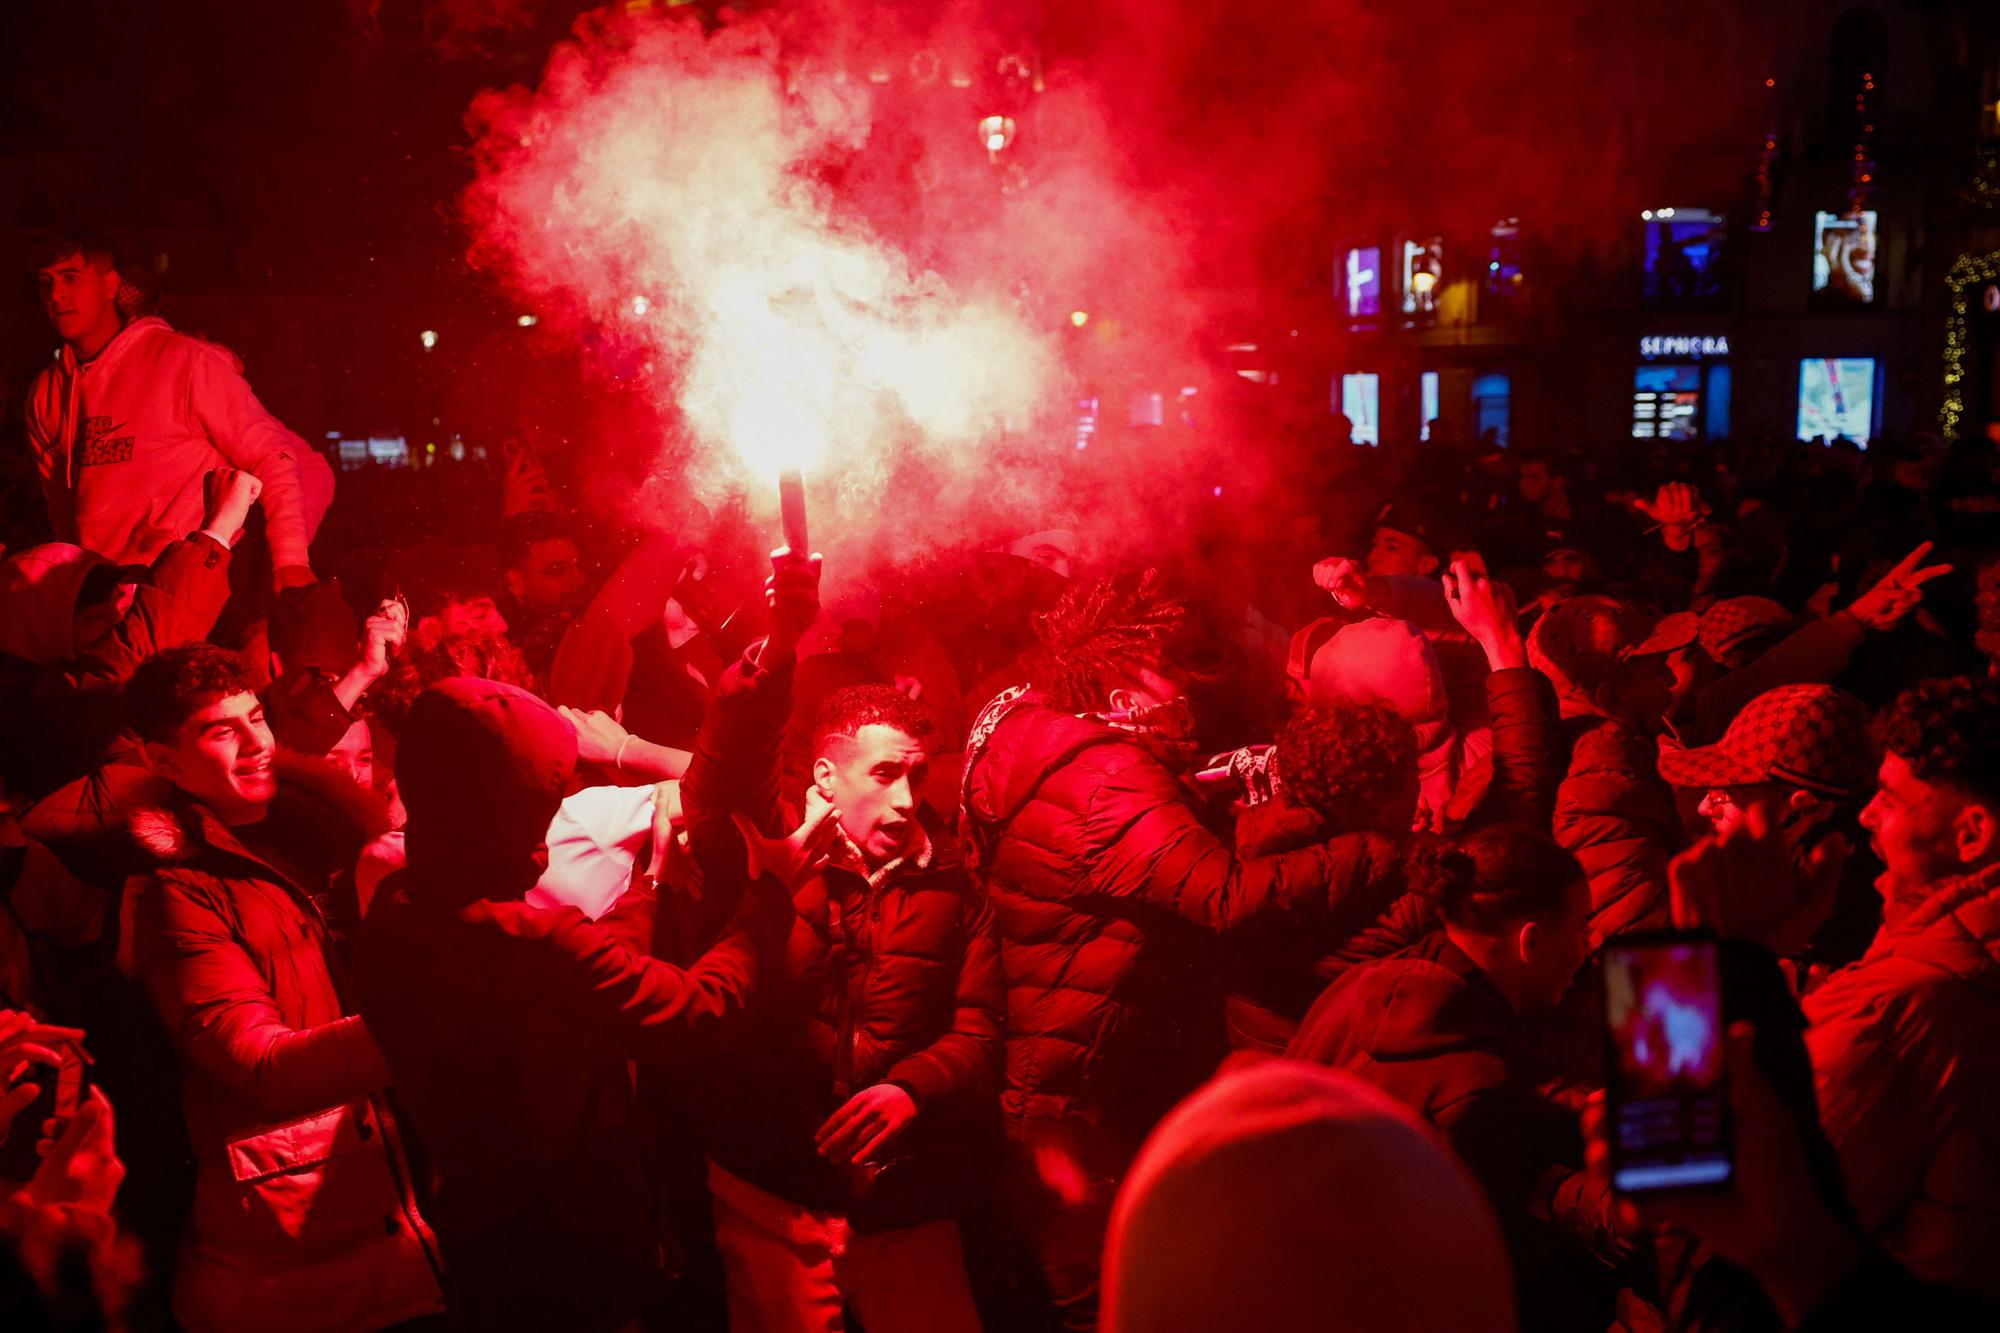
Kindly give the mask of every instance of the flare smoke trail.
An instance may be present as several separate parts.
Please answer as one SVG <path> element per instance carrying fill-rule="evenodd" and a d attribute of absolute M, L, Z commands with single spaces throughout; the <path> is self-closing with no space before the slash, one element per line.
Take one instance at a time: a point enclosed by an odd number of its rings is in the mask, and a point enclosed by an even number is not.
<path fill-rule="evenodd" d="M 555 49 L 539 88 L 484 95 L 473 108 L 479 176 L 466 201 L 476 234 L 475 256 L 541 309 L 599 329 L 645 360 L 643 373 L 666 421 L 684 434 L 668 458 L 710 495 L 735 482 L 764 498 L 779 467 L 805 465 L 814 493 L 840 501 L 826 528 L 874 532 L 892 476 L 915 469 L 943 489 L 896 500 L 905 512 L 920 504 L 931 528 L 979 488 L 1001 484 L 1005 441 L 1032 431 L 1061 399 L 1053 342 L 998 285 L 957 285 L 881 238 L 858 212 L 843 208 L 833 180 L 868 142 L 874 125 L 872 87 L 825 67 L 787 67 L 774 24 L 752 19 L 706 34 L 692 21 L 586 19 L 576 39 Z"/>

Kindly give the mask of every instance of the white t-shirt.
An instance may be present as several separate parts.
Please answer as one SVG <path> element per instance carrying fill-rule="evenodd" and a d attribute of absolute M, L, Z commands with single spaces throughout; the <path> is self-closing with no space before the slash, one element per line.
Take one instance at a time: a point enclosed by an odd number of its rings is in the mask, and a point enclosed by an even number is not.
<path fill-rule="evenodd" d="M 654 787 L 648 785 L 632 787 L 601 786 L 583 789 L 564 799 L 547 832 L 548 866 L 525 900 L 538 907 L 573 906 L 594 921 L 610 911 L 629 886 L 636 859 L 652 834 Z M 405 864 L 403 831 L 399 830 L 379 836 L 362 854 L 356 877 L 360 909 L 364 914 L 382 878 Z"/>

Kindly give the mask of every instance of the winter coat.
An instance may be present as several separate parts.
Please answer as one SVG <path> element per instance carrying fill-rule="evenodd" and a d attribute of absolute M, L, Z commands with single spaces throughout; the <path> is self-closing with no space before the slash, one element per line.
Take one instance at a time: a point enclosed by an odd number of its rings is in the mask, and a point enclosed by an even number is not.
<path fill-rule="evenodd" d="M 1532 1057 L 1519 1017 L 1468 956 L 1441 929 L 1402 954 L 1351 970 L 1328 988 L 1311 1010 L 1285 1055 L 1346 1071 L 1384 1090 L 1436 1127 L 1485 1190 L 1515 1254 L 1525 1328 L 1569 1327 L 1579 1308 L 1593 1308 L 1611 1294 L 1585 1278 L 1596 1261 L 1551 1219 L 1596 1240 L 1603 1230 L 1608 1204 L 1583 1173 L 1583 1147 L 1577 1116 L 1536 1092 L 1546 1073 Z"/>
<path fill-rule="evenodd" d="M 263 824 L 233 830 L 186 797 L 135 814 L 132 830 L 157 863 L 133 908 L 133 964 L 163 1020 L 183 1068 L 182 1101 L 198 1164 L 195 1199 L 175 1273 L 175 1314 L 190 1329 L 366 1330 L 442 1310 L 432 1238 L 416 1206 L 394 1119 L 381 1096 L 389 1074 L 367 1028 L 344 1005 L 330 936 L 317 900 L 325 890 L 324 864 L 353 856 L 367 832 L 336 788 L 307 786 L 281 770 L 279 794 Z"/>
<path fill-rule="evenodd" d="M 1658 774 L 1656 744 L 1618 721 L 1595 715 L 1564 717 L 1561 726 L 1568 754 L 1566 773 L 1557 788 L 1552 829 L 1556 842 L 1576 857 L 1589 879 L 1594 941 L 1630 931 L 1668 926 L 1667 863 L 1679 846 L 1681 826 L 1672 790 Z"/>
<path fill-rule="evenodd" d="M 740 1046 L 684 1083 L 683 1112 L 697 1129 L 708 1155 L 732 1174 L 793 1203 L 846 1216 L 857 1231 L 883 1231 L 947 1217 L 957 1211 L 995 1146 L 1004 994 L 992 911 L 945 828 L 919 807 L 919 834 L 905 853 L 870 872 L 840 837 L 828 866 L 797 889 L 783 969 Z M 776 784 L 780 740 L 791 706 L 791 662 L 762 669 L 745 657 L 724 673 L 681 790 L 692 838 L 706 863 L 719 839 L 736 856 L 723 812 L 743 810 L 775 836 L 795 826 L 799 815 Z M 885 1082 L 909 1092 L 919 1114 L 891 1147 L 884 1168 L 858 1172 L 826 1162 L 814 1148 L 817 1128 L 855 1093 Z"/>
<path fill-rule="evenodd" d="M 1210 1074 L 1223 1053 L 1218 936 L 1263 916 L 1324 923 L 1333 934 L 1347 936 L 1378 915 L 1400 891 L 1399 843 L 1374 834 L 1355 834 L 1278 855 L 1242 860 L 1197 816 L 1196 796 L 1141 736 L 1047 707 L 1034 695 L 1012 700 L 1003 694 L 975 726 L 965 779 L 964 829 L 994 900 L 1007 993 L 1005 1118 L 1010 1135 L 1029 1140 L 1052 1121 L 1080 1120 L 1133 1148 L 1166 1110 Z"/>
<path fill-rule="evenodd" d="M 172 330 L 164 320 L 149 315 L 126 324 L 94 359 L 80 363 L 70 347 L 35 379 L 26 406 L 27 431 L 56 533 L 118 563 L 147 563 L 166 545 L 201 527 L 206 472 L 225 465 L 253 472 L 265 483 L 259 503 L 266 512 L 273 565 L 306 565 L 313 526 L 302 476 L 311 449 L 264 409 L 241 374 L 240 363 L 226 348 Z"/>
<path fill-rule="evenodd" d="M 1233 933 L 1230 941 L 1232 985 L 1228 1003 L 1231 1046 L 1281 1051 L 1297 1031 L 1299 1021 L 1326 986 L 1350 968 L 1395 954 L 1419 942 L 1442 924 L 1429 898 L 1407 892 L 1346 937 L 1289 928 L 1285 922 L 1259 923 Z M 1547 677 L 1530 667 L 1489 672 L 1485 682 L 1494 748 L 1475 777 L 1480 799 L 1465 815 L 1472 827 L 1511 820 L 1546 829 L 1560 775 L 1556 698 Z M 1292 807 L 1281 791 L 1278 798 L 1247 809 L 1237 819 L 1238 854 L 1255 857 L 1291 850 L 1325 838 L 1325 823 L 1317 814 Z"/>
<path fill-rule="evenodd" d="M 1939 884 L 1922 904 L 1882 931 L 1862 959 L 1837 972 L 1803 1000 L 1822 1117 L 1841 1159 L 1851 1200 L 1867 1232 L 1920 1278 L 1951 1282 L 2000 1300 L 2000 866 Z"/>
<path fill-rule="evenodd" d="M 106 753 L 122 727 L 121 689 L 140 662 L 166 648 L 199 640 L 209 633 L 229 596 L 230 552 L 210 537 L 198 533 L 167 545 L 153 562 L 151 582 L 136 586 L 130 610 L 110 632 L 78 652 L 69 641 L 75 606 L 75 590 L 46 611 L 60 620 L 61 656 L 30 661 L 0 653 L 0 755 L 5 755 L 6 782 L 21 799 L 37 799 L 87 772 Z M 0 619 L 18 624 L 26 612 L 11 599 L 0 605 Z"/>
<path fill-rule="evenodd" d="M 575 909 L 473 897 L 419 869 L 404 869 L 384 880 L 357 940 L 355 994 L 395 1076 L 399 1099 L 432 1155 L 440 1178 L 437 1212 L 453 1324 L 463 1328 L 615 1329 L 636 1321 L 663 1281 L 662 1235 L 648 1143 L 634 1101 L 628 1061 L 683 1063 L 730 1042 L 778 934 L 774 915 L 759 947 L 742 920 L 687 971 L 649 957 L 631 946 L 650 931 L 651 889 L 638 880 L 604 922 L 592 923 Z"/>

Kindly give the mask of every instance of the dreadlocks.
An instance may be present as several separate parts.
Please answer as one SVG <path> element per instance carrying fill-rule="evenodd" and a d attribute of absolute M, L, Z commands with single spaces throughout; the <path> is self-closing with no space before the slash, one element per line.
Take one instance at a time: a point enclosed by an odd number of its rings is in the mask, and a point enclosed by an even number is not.
<path fill-rule="evenodd" d="M 1058 708 L 1073 712 L 1102 707 L 1110 690 L 1135 678 L 1137 668 L 1176 663 L 1192 628 L 1186 603 L 1166 595 L 1164 581 L 1156 569 L 1138 573 L 1114 576 L 1092 585 L 1074 585 L 1050 611 L 1038 618 L 1036 629 L 1042 648 L 1031 675 Z"/>

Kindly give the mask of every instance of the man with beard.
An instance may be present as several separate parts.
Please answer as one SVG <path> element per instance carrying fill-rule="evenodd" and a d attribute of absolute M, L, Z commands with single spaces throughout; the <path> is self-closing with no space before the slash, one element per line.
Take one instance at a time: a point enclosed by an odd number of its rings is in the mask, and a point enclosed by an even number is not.
<path fill-rule="evenodd" d="M 1012 1193 L 1049 1286 L 1069 1328 L 1095 1328 L 1100 1255 L 1111 1196 L 1140 1142 L 1165 1111 L 1212 1072 L 1225 1047 L 1218 959 L 1221 934 L 1267 913 L 1319 921 L 1333 915 L 1375 916 L 1398 892 L 1396 841 L 1360 833 L 1275 856 L 1240 861 L 1204 819 L 1189 781 L 1195 721 L 1187 695 L 1201 661 L 1186 604 L 1168 596 L 1155 571 L 1071 589 L 1041 625 L 1042 652 L 1027 685 L 998 695 L 975 724 L 969 741 L 963 819 L 969 857 L 988 881 L 996 913 L 1007 996 L 1005 1123 L 1013 1146 Z"/>
<path fill-rule="evenodd" d="M 505 588 L 504 612 L 512 637 L 538 679 L 545 679 L 557 645 L 588 599 L 589 587 L 579 548 L 567 523 L 550 513 L 531 511 L 508 516 L 501 523 L 499 534 L 500 557 Z"/>

